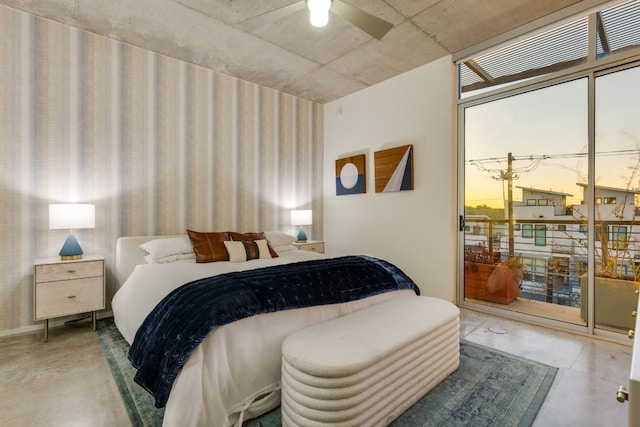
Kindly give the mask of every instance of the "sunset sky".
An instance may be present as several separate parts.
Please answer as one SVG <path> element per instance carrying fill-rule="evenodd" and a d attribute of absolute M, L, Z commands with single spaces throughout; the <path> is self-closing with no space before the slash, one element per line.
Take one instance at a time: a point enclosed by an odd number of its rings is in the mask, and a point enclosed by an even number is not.
<path fill-rule="evenodd" d="M 513 168 L 519 177 L 514 183 L 514 200 L 521 200 L 521 192 L 516 186 L 530 187 L 572 194 L 568 199 L 569 204 L 581 203 L 583 191 L 575 183 L 587 183 L 588 105 L 587 78 L 577 80 L 516 96 L 472 107 L 466 109 L 465 130 L 465 206 L 485 205 L 502 209 L 507 183 L 493 178 L 507 169 L 507 155 L 510 151 L 514 157 Z M 631 69 L 596 78 L 596 153 L 608 153 L 596 156 L 596 185 L 625 188 L 631 172 L 628 168 L 640 163 L 640 68 Z M 636 177 L 632 185 L 639 188 L 640 184 Z"/>

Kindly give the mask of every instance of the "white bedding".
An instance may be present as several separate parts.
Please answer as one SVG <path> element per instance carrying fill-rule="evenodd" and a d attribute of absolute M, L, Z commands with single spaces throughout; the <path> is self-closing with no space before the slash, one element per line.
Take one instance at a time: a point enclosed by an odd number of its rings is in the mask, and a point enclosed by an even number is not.
<path fill-rule="evenodd" d="M 196 263 L 194 259 L 189 259 L 163 264 L 138 264 L 111 301 L 116 325 L 127 342 L 132 343 L 136 332 L 146 317 L 162 298 L 181 285 L 198 279 L 231 272 L 259 268 L 269 266 L 322 258 L 324 255 L 309 251 L 291 250 L 280 254 L 278 258 L 266 259 L 257 259 L 241 263 L 224 262 Z"/>
<path fill-rule="evenodd" d="M 280 405 L 280 386 L 281 344 L 285 337 L 296 330 L 358 310 L 399 295 L 416 295 L 411 289 L 384 294 L 349 303 L 327 305 L 263 314 L 244 319 L 214 330 L 190 356 L 175 381 L 165 411 L 163 426 L 222 426 L 241 425 L 243 420 L 256 417 Z M 254 260 L 239 263 L 221 262 L 198 264 L 193 260 L 184 260 L 166 264 L 138 264 L 114 296 L 112 306 L 115 324 L 129 344 L 133 341 L 136 332 L 146 317 L 160 300 L 175 288 L 196 279 L 229 272 L 325 257 L 314 252 L 296 250 L 283 252 L 279 258 Z"/>

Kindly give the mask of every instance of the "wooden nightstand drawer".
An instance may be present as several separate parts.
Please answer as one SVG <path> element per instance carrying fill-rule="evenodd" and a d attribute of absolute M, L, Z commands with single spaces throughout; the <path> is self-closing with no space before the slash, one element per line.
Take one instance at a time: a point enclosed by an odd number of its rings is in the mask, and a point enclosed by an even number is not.
<path fill-rule="evenodd" d="M 38 283 L 85 278 L 94 277 L 103 277 L 103 261 L 88 261 L 84 262 L 71 262 L 52 264 L 35 265 L 35 282 Z"/>
<path fill-rule="evenodd" d="M 66 281 L 37 283 L 35 289 L 36 294 L 35 315 L 35 319 L 39 320 L 56 317 L 79 313 L 99 310 L 104 308 L 103 276 Z"/>
<path fill-rule="evenodd" d="M 33 312 L 34 320 L 44 320 L 44 339 L 48 341 L 48 329 L 49 319 L 76 314 L 91 312 L 92 325 L 95 332 L 96 326 L 96 312 L 105 308 L 105 301 L 104 258 L 100 256 L 87 256 L 80 260 L 65 261 L 58 258 L 39 259 L 34 262 L 33 285 Z"/>

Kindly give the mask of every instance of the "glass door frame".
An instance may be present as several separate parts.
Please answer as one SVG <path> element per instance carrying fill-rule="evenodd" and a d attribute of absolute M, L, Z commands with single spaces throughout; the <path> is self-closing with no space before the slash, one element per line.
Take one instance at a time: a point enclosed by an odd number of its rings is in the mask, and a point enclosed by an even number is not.
<path fill-rule="evenodd" d="M 595 310 L 595 265 L 594 261 L 595 257 L 595 203 L 589 203 L 588 234 L 588 249 L 587 324 L 584 326 L 480 304 L 464 300 L 464 254 L 465 240 L 464 226 L 465 142 L 465 109 L 474 106 L 581 78 L 588 78 L 588 170 L 587 196 L 592 202 L 595 197 L 595 113 L 595 81 L 597 77 L 630 68 L 640 66 L 640 52 L 623 58 L 615 57 L 599 60 L 596 65 L 595 59 L 570 71 L 560 72 L 551 76 L 542 77 L 511 86 L 509 89 L 500 89 L 463 99 L 459 99 L 456 111 L 457 130 L 458 208 L 458 235 L 456 240 L 457 246 L 456 303 L 461 307 L 522 321 L 589 336 L 596 336 L 614 341 L 628 343 L 626 335 L 596 328 L 594 316 Z"/>

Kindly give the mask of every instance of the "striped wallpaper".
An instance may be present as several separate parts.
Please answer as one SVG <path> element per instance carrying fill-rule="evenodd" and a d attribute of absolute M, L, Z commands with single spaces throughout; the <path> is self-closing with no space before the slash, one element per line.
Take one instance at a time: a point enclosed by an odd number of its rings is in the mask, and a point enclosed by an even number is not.
<path fill-rule="evenodd" d="M 254 231 L 271 230 L 296 231 L 289 224 L 289 209 L 301 207 L 314 210 L 313 238 L 322 237 L 322 106 L 187 63 L 5 7 L 0 8 L 0 170 L 2 175 L 0 193 L 0 332 L 32 325 L 32 262 L 37 258 L 56 257 L 67 232 L 48 229 L 48 203 L 81 202 L 96 204 L 96 229 L 75 231 L 86 254 L 103 254 L 107 259 L 107 302 L 113 297 L 112 271 L 115 243 L 118 236 L 185 233 L 185 229 Z"/>

